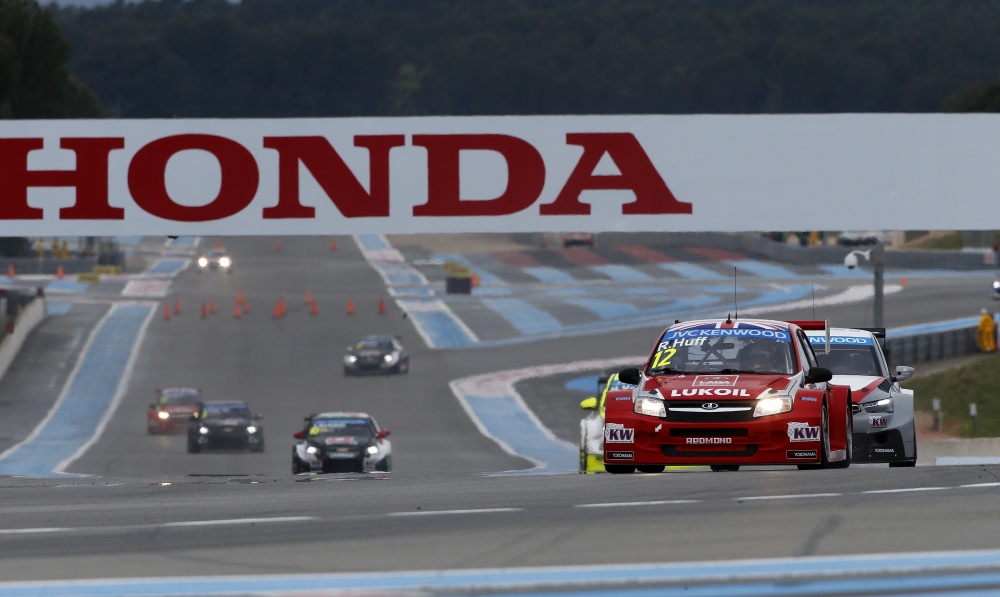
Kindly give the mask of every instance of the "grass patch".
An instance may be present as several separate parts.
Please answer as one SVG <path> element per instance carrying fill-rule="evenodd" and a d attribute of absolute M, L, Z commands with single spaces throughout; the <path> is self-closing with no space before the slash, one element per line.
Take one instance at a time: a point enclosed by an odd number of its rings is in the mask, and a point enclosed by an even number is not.
<path fill-rule="evenodd" d="M 963 248 L 964 239 L 962 231 L 956 231 L 940 236 L 932 236 L 922 241 L 917 243 L 915 248 L 924 249 L 955 250 L 959 250 Z"/>
<path fill-rule="evenodd" d="M 932 398 L 940 398 L 945 432 L 962 437 L 972 437 L 972 422 L 969 412 L 969 403 L 975 403 L 978 411 L 978 437 L 1000 437 L 1000 353 L 978 359 L 967 365 L 928 376 L 915 378 L 901 383 L 903 387 L 914 390 L 915 410 L 932 413 Z"/>

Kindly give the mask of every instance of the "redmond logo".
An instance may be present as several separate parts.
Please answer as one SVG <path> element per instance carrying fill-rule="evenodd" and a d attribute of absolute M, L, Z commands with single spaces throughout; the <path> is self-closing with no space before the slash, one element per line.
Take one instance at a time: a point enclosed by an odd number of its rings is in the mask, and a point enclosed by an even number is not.
<path fill-rule="evenodd" d="M 691 445 L 700 445 L 723 444 L 731 444 L 733 440 L 728 437 L 715 438 L 709 437 L 690 437 L 686 439 L 685 443 Z"/>

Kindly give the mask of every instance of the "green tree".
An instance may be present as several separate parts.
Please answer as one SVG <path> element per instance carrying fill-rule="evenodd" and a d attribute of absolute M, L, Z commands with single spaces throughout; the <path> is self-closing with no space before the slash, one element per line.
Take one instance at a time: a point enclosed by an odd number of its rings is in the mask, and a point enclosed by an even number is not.
<path fill-rule="evenodd" d="M 962 113 L 977 112 L 995 113 L 1000 112 L 1000 83 L 994 83 L 987 85 L 979 82 L 949 98 L 941 109 L 946 112 L 958 112 Z"/>
<path fill-rule="evenodd" d="M 92 117 L 100 116 L 102 112 L 98 98 L 69 73 L 65 65 L 69 54 L 69 48 L 49 10 L 41 8 L 36 0 L 0 0 L 0 119 L 67 118 Z"/>

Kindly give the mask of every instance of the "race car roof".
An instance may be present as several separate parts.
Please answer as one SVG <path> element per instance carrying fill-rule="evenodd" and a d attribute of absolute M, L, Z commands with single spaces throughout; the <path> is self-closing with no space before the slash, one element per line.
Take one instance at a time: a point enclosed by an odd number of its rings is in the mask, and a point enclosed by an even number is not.
<path fill-rule="evenodd" d="M 830 328 L 830 345 L 873 345 L 878 337 L 877 332 L 863 329 L 845 328 Z M 822 330 L 806 330 L 807 337 L 813 345 L 825 343 L 826 332 Z"/>
<path fill-rule="evenodd" d="M 310 418 L 317 419 L 325 419 L 348 418 L 352 419 L 355 418 L 372 418 L 368 413 L 348 411 L 332 411 L 330 412 L 324 412 L 311 415 Z"/>

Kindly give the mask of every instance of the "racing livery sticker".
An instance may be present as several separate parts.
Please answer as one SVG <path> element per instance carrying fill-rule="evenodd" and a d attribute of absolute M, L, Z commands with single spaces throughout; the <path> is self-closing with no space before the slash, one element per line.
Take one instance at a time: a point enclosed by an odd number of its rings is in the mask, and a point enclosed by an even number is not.
<path fill-rule="evenodd" d="M 830 345 L 865 345 L 869 346 L 873 345 L 873 341 L 871 337 L 863 336 L 830 336 Z M 825 337 L 821 335 L 809 335 L 808 337 L 811 344 L 817 344 L 821 345 L 825 344 Z"/>
<path fill-rule="evenodd" d="M 707 445 L 730 444 L 734 441 L 729 437 L 688 437 L 685 441 L 686 444 L 697 445 Z"/>
<path fill-rule="evenodd" d="M 735 375 L 699 375 L 694 378 L 692 385 L 695 387 L 710 387 L 731 386 L 735 386 L 739 376 Z"/>
<path fill-rule="evenodd" d="M 633 460 L 634 456 L 633 452 L 629 451 L 608 451 L 605 458 L 607 460 Z"/>
<path fill-rule="evenodd" d="M 786 453 L 786 458 L 791 459 L 813 459 L 817 458 L 817 450 L 787 450 Z"/>
<path fill-rule="evenodd" d="M 888 421 L 887 417 L 880 415 L 869 415 L 869 426 L 872 428 L 884 428 L 888 427 Z"/>
<path fill-rule="evenodd" d="M 752 396 L 746 388 L 699 388 L 697 389 L 672 389 L 670 395 L 673 397 L 712 396 L 722 396 L 745 397 Z"/>
<path fill-rule="evenodd" d="M 623 425 L 615 423 L 608 423 L 605 427 L 605 443 L 633 443 L 634 439 L 634 429 L 630 428 L 624 428 Z"/>
<path fill-rule="evenodd" d="M 811 442 L 818 441 L 820 429 L 818 426 L 811 426 L 807 423 L 799 422 L 788 422 L 787 434 L 790 442 Z"/>

